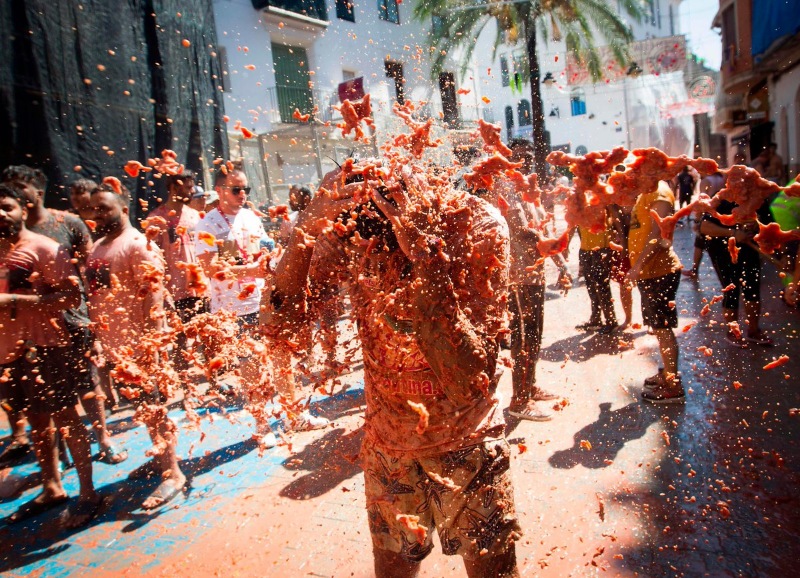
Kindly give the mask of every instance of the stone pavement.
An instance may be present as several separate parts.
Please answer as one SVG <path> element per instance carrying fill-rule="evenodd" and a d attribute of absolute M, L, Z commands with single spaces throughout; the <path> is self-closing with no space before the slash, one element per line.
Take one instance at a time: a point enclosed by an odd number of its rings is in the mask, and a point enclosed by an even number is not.
<path fill-rule="evenodd" d="M 512 470 L 520 520 L 525 534 L 518 547 L 519 565 L 524 576 L 793 576 L 800 551 L 798 416 L 792 409 L 800 406 L 800 315 L 789 312 L 776 296 L 778 284 L 769 265 L 763 291 L 766 329 L 775 333 L 776 347 L 739 350 L 724 342 L 718 303 L 707 317 L 700 314 L 704 304 L 721 291 L 706 255 L 699 281 L 682 281 L 677 301 L 681 328 L 697 320 L 697 325 L 679 335 L 683 379 L 688 392 L 686 407 L 650 407 L 639 402 L 642 379 L 656 370 L 656 340 L 642 329 L 625 338 L 579 333 L 573 327 L 589 318 L 589 306 L 584 285 L 578 284 L 566 298 L 549 291 L 538 382 L 569 400 L 550 423 L 508 421 L 508 437 L 512 444 Z M 292 435 L 292 446 L 275 448 L 260 456 L 250 438 L 253 423 L 235 407 L 211 414 L 201 433 L 182 429 L 180 450 L 192 487 L 172 504 L 152 514 L 136 509 L 155 481 L 128 481 L 127 474 L 144 460 L 149 438 L 124 412 L 113 418 L 115 437 L 130 451 L 130 459 L 118 467 L 97 464 L 95 476 L 100 490 L 111 497 L 109 507 L 90 527 L 71 533 L 60 529 L 56 513 L 29 522 L 0 529 L 0 573 L 5 576 L 288 576 L 372 576 L 371 557 L 361 471 L 346 459 L 358 450 L 363 401 L 358 369 L 346 377 L 351 389 L 332 398 L 316 400 L 315 409 L 335 422 L 328 430 Z M 464 575 L 460 559 L 442 556 L 438 549 L 423 563 L 423 577 Z M 677 229 L 676 247 L 685 264 L 691 261 L 692 237 L 688 228 Z M 0 502 L 0 514 L 4 517 L 39 490 L 33 487 L 21 496 Z M 784 353 L 792 360 L 778 369 L 762 370 L 765 363 Z M 65 475 L 68 492 L 77 494 L 75 475 L 72 469 Z M 500 386 L 508 402 L 511 378 L 507 371 Z M 29 463 L 15 468 L 14 474 L 32 474 L 36 467 Z M 640 320 L 637 299 L 634 320 Z M 180 409 L 171 414 L 180 422 Z"/>

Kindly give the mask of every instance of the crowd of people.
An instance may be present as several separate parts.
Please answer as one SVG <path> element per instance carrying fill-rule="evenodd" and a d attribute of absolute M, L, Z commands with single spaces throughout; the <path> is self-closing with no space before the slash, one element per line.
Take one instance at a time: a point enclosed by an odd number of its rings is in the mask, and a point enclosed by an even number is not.
<path fill-rule="evenodd" d="M 91 440 L 96 439 L 101 461 L 120 465 L 129 456 L 108 434 L 105 408 L 131 399 L 152 440 L 154 459 L 147 466 L 161 481 L 141 507 L 154 509 L 179 496 L 187 482 L 176 452 L 177 427 L 167 415 L 167 400 L 191 379 L 221 398 L 239 394 L 249 402 L 261 448 L 275 447 L 284 431 L 325 428 L 329 421 L 310 412 L 297 391 L 317 332 L 325 346 L 328 367 L 336 365 L 336 324 L 344 294 L 356 322 L 364 368 L 366 410 L 360 462 L 364 468 L 368 515 L 377 576 L 414 576 L 431 549 L 434 526 L 445 554 L 463 556 L 469 576 L 517 576 L 514 543 L 521 533 L 515 512 L 504 417 L 495 392 L 502 370 L 500 351 L 509 332 L 513 395 L 507 413 L 521 420 L 552 420 L 548 404 L 560 396 L 535 379 L 545 312 L 545 260 L 551 257 L 559 272 L 556 284 L 565 292 L 573 285 L 564 251 L 542 252 L 549 218 L 540 205 L 528 201 L 508 172 L 495 174 L 488 187 L 475 192 L 464 181 L 464 170 L 445 178 L 407 158 L 352 163 L 325 175 L 316 192 L 293 186 L 288 209 L 276 212 L 283 224 L 270 235 L 264 225 L 264 215 L 248 204 L 248 175 L 234 163 L 221 164 L 208 193 L 183 166 L 164 175 L 165 199 L 140 223 L 132 223 L 130 193 L 117 179 L 77 180 L 70 186 L 71 213 L 46 207 L 47 180 L 41 170 L 24 166 L 7 167 L 0 183 L 0 389 L 13 434 L 0 459 L 7 466 L 34 452 L 41 471 L 42 492 L 6 519 L 15 524 L 68 502 L 61 478 L 64 440 L 80 479 L 80 498 L 65 511 L 64 524 L 73 528 L 90 523 L 105 501 L 93 486 Z M 610 334 L 633 327 L 633 287 L 641 293 L 642 319 L 658 341 L 660 370 L 643 381 L 642 400 L 656 405 L 686 402 L 679 364 L 675 299 L 683 267 L 659 223 L 675 212 L 676 194 L 667 181 L 639 195 L 633 207 L 608 206 L 603 227 L 576 226 L 580 238 L 579 263 L 591 306 L 590 319 L 577 329 Z M 717 207 L 718 215 L 699 215 L 693 267 L 682 274 L 696 279 L 703 252 L 708 252 L 722 288 L 726 339 L 736 347 L 771 346 L 772 340 L 760 324 L 760 251 L 753 241 L 757 223 L 723 224 L 735 206 L 725 201 Z M 725 186 L 721 171 L 699 180 L 687 168 L 675 179 L 679 204 L 688 204 L 697 186 L 711 196 Z M 509 141 L 507 159 L 526 176 L 533 170 L 534 148 L 528 140 Z M 798 247 L 785 246 L 786 303 L 797 305 Z M 267 406 L 277 398 L 285 409 L 282 432 L 273 431 Z M 619 324 L 610 281 L 618 283 L 624 321 Z M 798 204 L 785 195 L 772 200 L 777 209 Z M 739 299 L 744 299 L 745 329 L 738 322 Z M 476 161 L 479 154 L 457 156 L 465 165 Z M 142 368 L 170 366 L 149 377 Z"/>

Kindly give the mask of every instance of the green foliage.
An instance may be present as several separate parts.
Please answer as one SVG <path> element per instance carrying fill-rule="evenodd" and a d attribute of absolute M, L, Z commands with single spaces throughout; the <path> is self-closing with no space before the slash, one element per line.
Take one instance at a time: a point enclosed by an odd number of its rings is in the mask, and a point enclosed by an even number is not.
<path fill-rule="evenodd" d="M 438 16 L 440 25 L 432 28 L 429 39 L 433 61 L 431 77 L 437 79 L 451 53 L 460 50 L 461 76 L 465 73 L 474 51 L 477 39 L 490 22 L 496 22 L 496 32 L 493 41 L 493 59 L 502 44 L 527 43 L 535 28 L 546 42 L 564 40 L 568 51 L 586 65 L 595 83 L 602 79 L 601 61 L 596 36 L 611 49 L 618 61 L 624 64 L 628 62 L 627 44 L 633 40 L 631 31 L 607 0 L 415 0 L 414 17 L 421 21 L 428 21 Z M 621 4 L 622 10 L 637 22 L 641 20 L 643 12 L 640 0 L 629 0 Z M 530 66 L 523 69 L 523 82 L 528 82 Z"/>

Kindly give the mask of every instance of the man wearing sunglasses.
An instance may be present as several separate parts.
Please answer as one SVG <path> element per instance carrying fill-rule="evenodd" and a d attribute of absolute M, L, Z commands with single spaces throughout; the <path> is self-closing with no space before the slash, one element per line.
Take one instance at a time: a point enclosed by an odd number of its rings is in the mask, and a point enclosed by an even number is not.
<path fill-rule="evenodd" d="M 210 313 L 228 311 L 236 314 L 243 338 L 256 326 L 265 276 L 268 270 L 268 256 L 262 252 L 260 243 L 267 235 L 260 218 L 245 205 L 250 191 L 246 174 L 239 166 L 230 170 L 224 167 L 215 175 L 214 188 L 219 197 L 219 205 L 202 218 L 196 227 L 195 250 L 198 260 L 209 280 L 210 290 Z M 243 358 L 239 361 L 243 384 L 257 384 L 259 369 L 253 359 Z M 267 422 L 256 425 L 260 443 L 265 449 L 277 446 L 277 439 Z"/>
<path fill-rule="evenodd" d="M 261 291 L 264 285 L 259 240 L 267 235 L 261 221 L 252 210 L 246 207 L 247 196 L 250 191 L 245 173 L 239 168 L 216 174 L 214 188 L 219 197 L 219 205 L 204 216 L 196 226 L 195 249 L 197 257 L 210 281 L 210 309 L 212 313 L 224 310 L 235 312 L 243 324 L 254 323 L 258 314 Z M 241 299 L 244 286 L 255 283 L 255 289 L 247 298 Z M 214 276 L 224 269 L 225 278 L 221 280 Z M 211 241 L 211 237 L 200 233 L 210 234 L 217 241 Z"/>

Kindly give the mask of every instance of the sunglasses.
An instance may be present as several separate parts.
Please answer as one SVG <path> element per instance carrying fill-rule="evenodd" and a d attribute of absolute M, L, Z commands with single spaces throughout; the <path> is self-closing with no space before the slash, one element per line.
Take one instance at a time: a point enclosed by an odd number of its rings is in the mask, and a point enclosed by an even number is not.
<path fill-rule="evenodd" d="M 243 192 L 248 196 L 251 190 L 251 187 L 248 186 L 244 187 L 235 186 L 230 188 L 233 194 L 237 195 Z"/>

